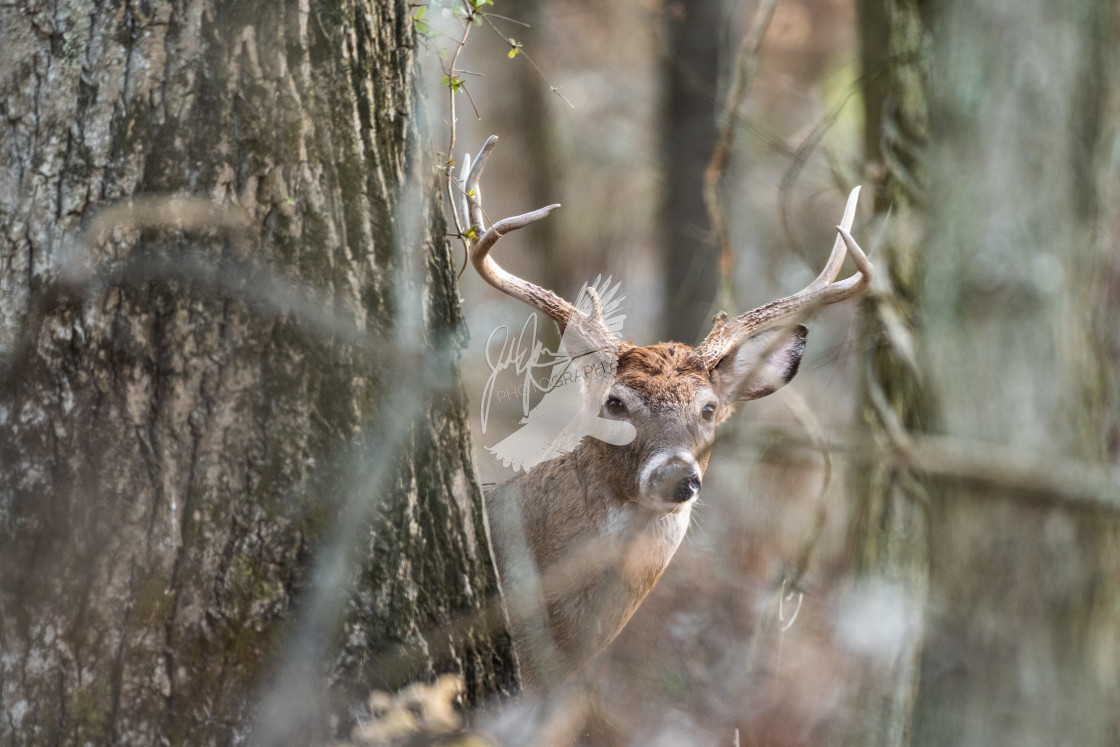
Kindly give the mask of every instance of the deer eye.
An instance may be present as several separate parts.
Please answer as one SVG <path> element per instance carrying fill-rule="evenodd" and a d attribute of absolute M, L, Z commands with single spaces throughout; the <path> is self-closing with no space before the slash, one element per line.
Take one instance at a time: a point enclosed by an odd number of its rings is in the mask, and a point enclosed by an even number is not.
<path fill-rule="evenodd" d="M 708 404 L 703 407 L 701 414 L 704 421 L 709 422 L 713 420 L 716 409 L 716 406 L 713 404 Z"/>
<path fill-rule="evenodd" d="M 607 411 L 610 415 L 618 417 L 624 415 L 626 412 L 626 406 L 621 400 L 616 397 L 612 397 L 607 400 L 605 407 Z"/>

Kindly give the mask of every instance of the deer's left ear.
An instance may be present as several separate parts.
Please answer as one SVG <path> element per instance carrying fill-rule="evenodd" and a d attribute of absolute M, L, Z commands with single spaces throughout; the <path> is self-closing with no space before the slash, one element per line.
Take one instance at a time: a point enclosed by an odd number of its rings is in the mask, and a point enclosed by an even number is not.
<path fill-rule="evenodd" d="M 710 375 L 715 392 L 724 405 L 733 405 L 737 402 L 756 399 L 770 394 L 788 383 L 797 374 L 809 330 L 800 324 L 791 329 L 769 330 L 750 337 L 734 348 L 713 368 Z"/>

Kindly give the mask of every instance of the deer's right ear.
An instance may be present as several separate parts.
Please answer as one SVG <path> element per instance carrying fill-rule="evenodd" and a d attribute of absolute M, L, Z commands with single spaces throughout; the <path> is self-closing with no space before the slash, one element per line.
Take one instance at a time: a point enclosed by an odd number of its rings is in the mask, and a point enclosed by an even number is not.
<path fill-rule="evenodd" d="M 724 405 L 733 405 L 738 402 L 756 399 L 770 394 L 788 383 L 797 373 L 807 339 L 808 329 L 799 324 L 791 329 L 768 330 L 750 337 L 728 352 L 711 370 L 711 379 L 715 393 Z"/>

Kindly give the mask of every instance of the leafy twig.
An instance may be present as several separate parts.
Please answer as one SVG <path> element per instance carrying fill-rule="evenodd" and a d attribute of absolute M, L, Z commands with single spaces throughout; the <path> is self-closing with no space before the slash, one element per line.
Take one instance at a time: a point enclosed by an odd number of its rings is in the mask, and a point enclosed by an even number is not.
<path fill-rule="evenodd" d="M 519 24 L 528 28 L 528 24 L 492 14 L 486 14 L 483 19 L 492 30 L 511 48 L 508 57 L 512 59 L 517 56 L 523 57 L 535 70 L 545 84 L 549 86 L 550 92 L 555 94 L 570 107 L 574 109 L 574 104 L 561 93 L 559 88 L 552 83 L 533 59 L 524 50 L 522 44 L 512 37 L 506 37 L 492 22 L 491 18 L 498 18 Z"/>

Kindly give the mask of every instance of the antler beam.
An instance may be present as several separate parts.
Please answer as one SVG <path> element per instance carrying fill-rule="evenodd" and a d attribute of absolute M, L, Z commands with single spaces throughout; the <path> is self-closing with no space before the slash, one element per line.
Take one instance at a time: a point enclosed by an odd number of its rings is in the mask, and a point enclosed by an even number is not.
<path fill-rule="evenodd" d="M 469 248 L 469 258 L 480 276 L 498 290 L 545 314 L 558 325 L 562 335 L 570 324 L 577 324 L 577 329 L 571 330 L 592 350 L 618 345 L 620 341 L 607 327 L 603 319 L 601 303 L 592 290 L 588 289 L 594 307 L 590 314 L 580 313 L 572 303 L 550 291 L 510 273 L 499 266 L 489 254 L 492 248 L 503 235 L 541 220 L 561 205 L 553 204 L 528 213 L 500 220 L 483 231 L 484 219 L 479 190 L 481 175 L 498 136 L 489 136 L 470 168 L 462 187 L 469 217 L 474 230 L 483 232 Z"/>

